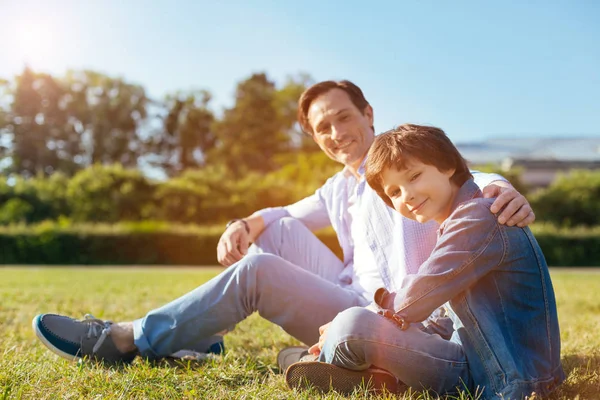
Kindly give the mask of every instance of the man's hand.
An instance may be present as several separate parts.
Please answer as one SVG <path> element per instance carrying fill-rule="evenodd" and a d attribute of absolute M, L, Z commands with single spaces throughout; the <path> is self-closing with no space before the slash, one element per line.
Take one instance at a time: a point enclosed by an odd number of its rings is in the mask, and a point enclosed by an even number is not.
<path fill-rule="evenodd" d="M 318 355 L 320 354 L 326 338 L 327 331 L 331 323 L 330 321 L 328 324 L 322 325 L 319 329 L 320 336 L 319 341 L 319 342 L 310 347 L 308 350 L 309 353 L 314 355 Z"/>
<path fill-rule="evenodd" d="M 237 221 L 229 226 L 222 235 L 218 243 L 217 250 L 217 257 L 219 263 L 225 266 L 229 266 L 242 259 L 246 254 L 248 249 L 248 245 L 250 241 L 249 235 L 242 221 Z"/>
<path fill-rule="evenodd" d="M 505 208 L 498 217 L 498 222 L 510 226 L 516 225 L 520 227 L 525 227 L 535 221 L 535 215 L 531 207 L 526 198 L 513 188 L 508 182 L 500 181 L 496 181 L 487 186 L 483 190 L 483 197 L 488 198 L 497 197 L 491 207 L 491 212 L 496 213 L 503 208 Z"/>

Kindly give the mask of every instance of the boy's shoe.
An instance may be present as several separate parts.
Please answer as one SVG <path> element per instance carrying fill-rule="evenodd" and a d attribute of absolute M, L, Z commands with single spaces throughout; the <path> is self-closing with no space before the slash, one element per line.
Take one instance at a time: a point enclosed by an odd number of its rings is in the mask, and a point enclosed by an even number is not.
<path fill-rule="evenodd" d="M 308 353 L 308 347 L 304 346 L 291 346 L 283 349 L 278 353 L 277 360 L 278 365 L 280 372 L 285 373 L 288 367 L 293 364 L 302 360 L 305 361 L 316 361 L 319 356 L 313 356 Z"/>
<path fill-rule="evenodd" d="M 327 392 L 331 390 L 344 394 L 351 394 L 356 388 L 363 387 L 375 391 L 381 391 L 385 389 L 392 393 L 396 393 L 398 389 L 398 381 L 396 377 L 390 373 L 384 370 L 376 368 L 371 368 L 361 371 L 355 371 L 336 366 L 332 364 L 315 361 L 301 361 L 293 364 L 288 367 L 285 374 L 286 383 L 291 388 L 300 388 L 298 389 L 313 387 L 323 392 Z"/>
<path fill-rule="evenodd" d="M 112 322 L 97 319 L 87 313 L 82 321 L 63 316 L 52 314 L 40 314 L 33 319 L 32 324 L 34 331 L 43 344 L 56 354 L 69 360 L 77 360 L 85 358 L 112 363 L 129 363 L 136 357 L 137 351 L 122 353 L 115 347 L 111 334 Z"/>

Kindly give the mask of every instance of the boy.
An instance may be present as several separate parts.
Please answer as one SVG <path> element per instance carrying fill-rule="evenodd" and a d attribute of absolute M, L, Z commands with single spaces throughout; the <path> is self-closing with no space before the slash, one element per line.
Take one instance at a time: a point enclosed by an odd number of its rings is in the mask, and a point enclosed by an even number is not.
<path fill-rule="evenodd" d="M 366 181 L 387 204 L 406 217 L 423 223 L 433 220 L 440 224 L 436 246 L 417 274 L 406 276 L 398 293 L 388 293 L 384 288 L 377 291 L 373 307 L 349 309 L 339 314 L 323 334 L 316 350 L 322 362 L 307 364 L 297 363 L 289 367 L 285 377 L 291 386 L 298 386 L 302 378 L 309 382 L 322 382 L 326 373 L 333 387 L 350 375 L 356 377 L 356 383 L 376 375 L 356 373 L 374 366 L 388 371 L 413 389 L 449 393 L 460 389 L 482 394 L 485 399 L 519 399 L 532 394 L 546 395 L 565 379 L 560 360 L 560 338 L 554 293 L 544 257 L 529 229 L 500 225 L 490 209 L 493 199 L 485 199 L 473 181 L 465 161 L 443 131 L 438 128 L 406 124 L 378 136 L 368 154 L 366 165 Z M 454 332 L 448 341 L 433 333 L 422 323 L 435 309 L 444 303 L 453 322 Z"/>

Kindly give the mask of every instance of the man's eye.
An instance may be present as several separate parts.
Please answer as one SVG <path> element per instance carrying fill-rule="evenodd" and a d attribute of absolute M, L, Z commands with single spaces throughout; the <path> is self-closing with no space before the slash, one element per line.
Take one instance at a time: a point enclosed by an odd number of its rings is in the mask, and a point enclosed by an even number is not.
<path fill-rule="evenodd" d="M 343 122 L 347 121 L 349 118 L 349 117 L 346 113 L 344 116 L 343 114 L 340 118 L 340 121 Z"/>
<path fill-rule="evenodd" d="M 414 174 L 411 178 L 411 182 L 417 179 L 421 174 L 422 173 L 418 173 Z"/>

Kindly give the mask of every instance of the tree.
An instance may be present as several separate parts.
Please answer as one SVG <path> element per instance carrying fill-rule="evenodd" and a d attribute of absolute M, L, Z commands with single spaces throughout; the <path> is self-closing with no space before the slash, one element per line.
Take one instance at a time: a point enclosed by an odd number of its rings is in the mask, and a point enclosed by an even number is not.
<path fill-rule="evenodd" d="M 302 73 L 295 77 L 291 76 L 287 78 L 286 82 L 282 88 L 276 91 L 275 96 L 275 105 L 278 112 L 282 127 L 290 139 L 289 147 L 291 151 L 312 152 L 320 151 L 318 147 L 311 137 L 304 133 L 300 128 L 297 118 L 298 101 L 302 93 L 315 82 L 308 74 Z"/>
<path fill-rule="evenodd" d="M 139 129 L 147 114 L 147 108 L 148 99 L 142 86 L 128 83 L 120 78 L 114 78 L 92 71 L 70 71 L 67 75 L 66 80 L 71 91 L 72 101 L 70 110 L 72 114 L 79 122 L 82 143 L 86 150 L 86 165 L 99 163 L 110 164 L 117 162 L 127 166 L 137 166 L 138 157 L 143 153 L 143 142 L 139 134 Z"/>
<path fill-rule="evenodd" d="M 235 176 L 241 176 L 245 171 L 250 170 L 265 172 L 275 169 L 276 165 L 273 160 L 273 155 L 286 151 L 290 143 L 282 124 L 282 120 L 276 106 L 276 91 L 275 84 L 267 79 L 265 73 L 255 74 L 238 84 L 235 99 L 235 104 L 232 108 L 225 110 L 222 120 L 216 123 L 214 128 L 218 140 L 216 148 L 207 155 L 208 159 L 215 163 L 224 162 Z"/>
<path fill-rule="evenodd" d="M 175 175 L 190 168 L 204 167 L 206 160 L 205 154 L 215 146 L 216 138 L 212 128 L 215 118 L 213 113 L 208 106 L 211 99 L 210 93 L 204 90 L 185 92 L 178 92 L 167 96 L 164 103 L 166 110 L 162 123 L 162 129 L 152 137 L 147 149 L 155 155 L 153 164 L 160 166 L 170 175 Z"/>
<path fill-rule="evenodd" d="M 600 225 L 600 184 L 600 171 L 580 170 L 573 170 L 566 174 L 560 175 L 551 185 L 532 196 L 531 203 L 539 221 L 545 221 L 566 227 L 570 227 L 579 225 L 590 226 Z"/>
<path fill-rule="evenodd" d="M 7 93 L 5 97 L 10 104 L 0 121 L 0 128 L 4 133 L 2 147 L 4 157 L 10 157 L 11 161 L 9 171 L 26 176 L 32 176 L 39 173 L 50 174 L 57 170 L 73 172 L 77 167 L 73 160 L 76 155 L 80 153 L 79 139 L 74 130 L 74 121 L 70 118 L 68 110 L 69 96 L 67 88 L 61 83 L 48 74 L 36 73 L 26 67 L 22 74 L 16 78 L 13 85 L 5 85 Z"/>

